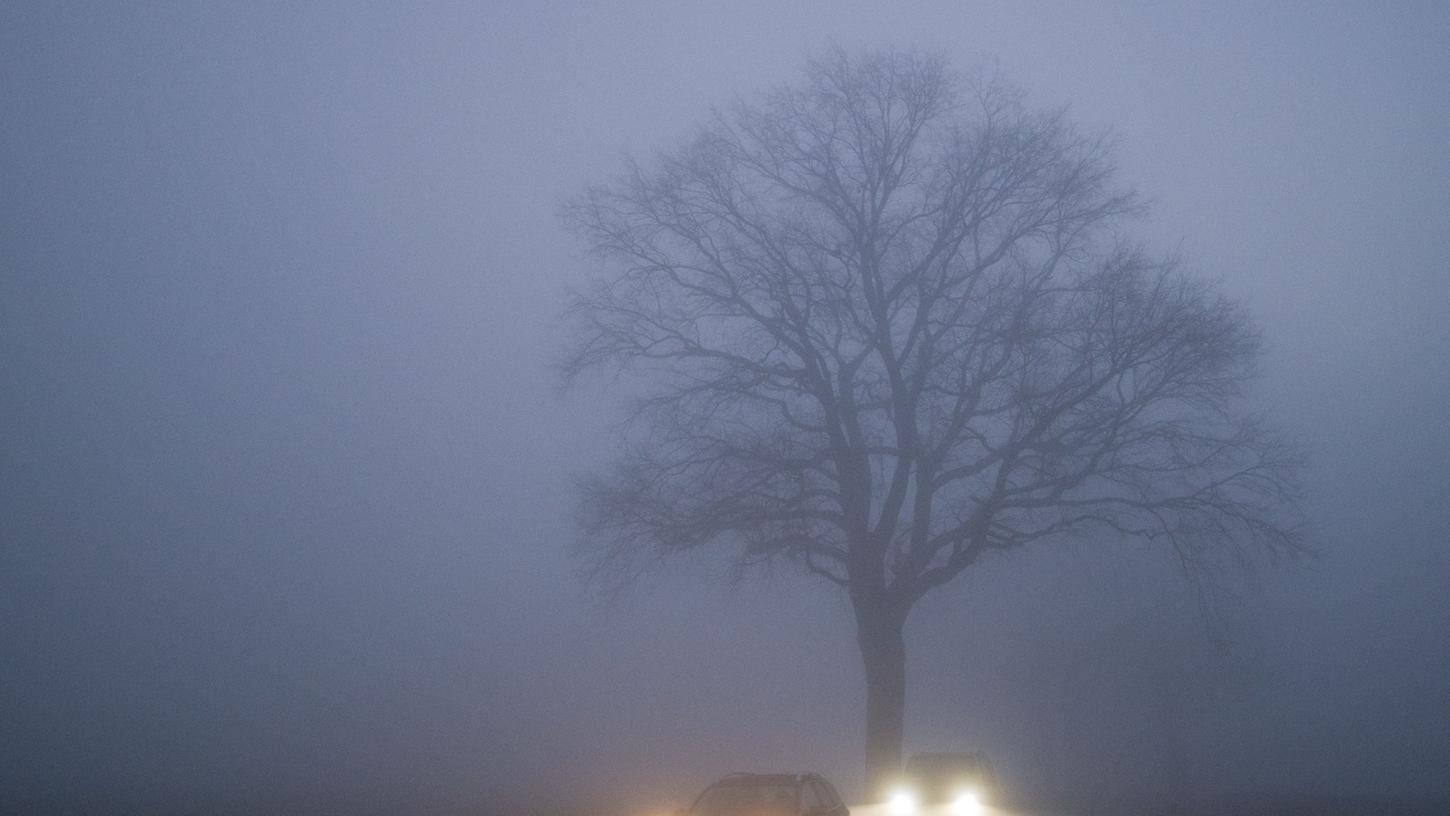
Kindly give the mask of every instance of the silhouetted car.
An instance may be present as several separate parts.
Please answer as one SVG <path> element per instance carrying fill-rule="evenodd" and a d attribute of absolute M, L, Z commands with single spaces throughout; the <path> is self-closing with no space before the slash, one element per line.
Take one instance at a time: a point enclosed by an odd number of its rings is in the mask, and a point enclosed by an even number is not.
<path fill-rule="evenodd" d="M 981 810 L 982 806 L 994 798 L 996 779 L 990 762 L 984 754 L 977 752 L 957 753 L 920 753 L 912 755 L 905 764 L 901 775 L 888 793 L 890 816 L 910 816 L 924 809 L 938 810 L 939 806 L 948 806 L 953 816 L 971 816 Z"/>
<path fill-rule="evenodd" d="M 725 777 L 711 785 L 698 797 L 688 811 L 689 816 L 850 816 L 834 787 L 819 774 L 762 774 L 736 773 Z"/>

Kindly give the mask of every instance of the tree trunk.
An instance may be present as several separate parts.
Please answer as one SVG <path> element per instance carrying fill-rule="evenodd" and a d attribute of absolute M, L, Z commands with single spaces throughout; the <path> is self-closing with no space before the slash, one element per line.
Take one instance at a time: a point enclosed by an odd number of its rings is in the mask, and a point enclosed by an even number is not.
<path fill-rule="evenodd" d="M 866 684 L 866 769 L 868 802 L 882 801 L 887 792 L 886 787 L 901 767 L 905 700 L 905 647 L 903 635 L 903 621 L 899 616 L 877 610 L 857 609 L 857 637 L 863 661 Z"/>

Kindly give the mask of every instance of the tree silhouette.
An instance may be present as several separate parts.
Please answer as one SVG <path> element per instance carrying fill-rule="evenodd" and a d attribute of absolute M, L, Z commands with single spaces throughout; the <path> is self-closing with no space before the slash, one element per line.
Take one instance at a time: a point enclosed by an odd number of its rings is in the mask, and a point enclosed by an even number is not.
<path fill-rule="evenodd" d="M 1134 195 L 1116 188 L 1110 141 L 1075 129 L 1061 111 L 1030 110 L 1019 91 L 991 77 L 958 77 L 936 58 L 913 53 L 834 53 L 809 62 L 804 83 L 717 112 L 689 143 L 581 194 L 563 214 L 601 263 L 598 273 L 569 309 L 576 333 L 564 366 L 569 376 L 598 368 L 620 374 L 634 396 L 626 439 L 614 467 L 582 480 L 579 510 L 584 540 L 602 574 L 623 580 L 665 556 L 722 544 L 740 568 L 785 558 L 849 593 L 867 686 L 867 765 L 871 790 L 900 763 L 906 683 L 903 627 L 915 602 L 993 553 L 1070 540 L 1145 539 L 1173 549 L 1190 575 L 1200 575 L 1221 557 L 1296 550 L 1294 451 L 1238 406 L 1260 347 L 1254 325 L 1240 305 L 1120 236 L 1143 207 Z"/>

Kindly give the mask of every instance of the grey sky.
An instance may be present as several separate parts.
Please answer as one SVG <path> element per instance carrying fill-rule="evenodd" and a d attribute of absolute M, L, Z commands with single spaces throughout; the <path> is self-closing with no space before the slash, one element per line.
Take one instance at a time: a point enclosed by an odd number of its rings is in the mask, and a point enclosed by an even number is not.
<path fill-rule="evenodd" d="M 613 605 L 583 598 L 569 557 L 569 475 L 608 455 L 608 388 L 559 399 L 551 371 L 563 291 L 589 268 L 554 216 L 559 202 L 587 183 L 683 138 L 711 107 L 797 77 L 803 53 L 829 45 L 941 48 L 961 69 L 994 62 L 1040 105 L 1069 104 L 1078 123 L 1120 135 L 1122 177 L 1156 202 L 1140 234 L 1246 299 L 1268 338 L 1260 401 L 1311 450 L 1310 509 L 1323 559 L 1303 569 L 1270 568 L 1236 586 L 1234 644 L 1217 652 L 1202 638 L 1193 598 L 1164 558 L 1141 550 L 1037 552 L 992 564 L 913 616 L 907 747 L 982 747 L 1024 785 L 1093 782 L 1156 790 L 1179 773 L 1202 795 L 1247 790 L 1450 795 L 1450 432 L 1450 11 L 1440 4 L 680 3 L 601 4 L 7 4 L 0 12 L 0 725 L 0 810 L 14 802 L 387 803 L 428 811 L 523 799 L 561 804 L 602 793 L 622 808 L 683 799 L 718 773 L 743 768 L 815 768 L 858 784 L 861 682 L 844 598 L 785 573 L 733 591 L 713 586 L 711 564 L 683 564 Z"/>

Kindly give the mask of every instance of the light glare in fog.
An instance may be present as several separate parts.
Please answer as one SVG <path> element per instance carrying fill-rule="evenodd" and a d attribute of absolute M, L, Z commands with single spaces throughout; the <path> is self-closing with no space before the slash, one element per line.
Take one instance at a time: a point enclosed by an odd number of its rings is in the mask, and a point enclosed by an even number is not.
<path fill-rule="evenodd" d="M 959 794 L 953 802 L 952 807 L 952 812 L 957 816 L 971 816 L 980 812 L 981 808 L 981 804 L 975 791 L 969 791 Z"/>

